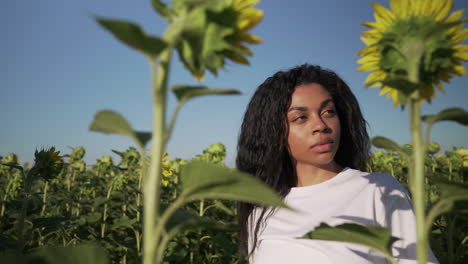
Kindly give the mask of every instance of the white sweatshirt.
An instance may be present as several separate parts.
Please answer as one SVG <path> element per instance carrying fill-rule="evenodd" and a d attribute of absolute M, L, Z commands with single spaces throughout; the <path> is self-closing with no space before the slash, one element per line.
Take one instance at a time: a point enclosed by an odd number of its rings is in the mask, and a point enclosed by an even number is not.
<path fill-rule="evenodd" d="M 348 243 L 303 239 L 298 238 L 311 231 L 322 222 L 334 226 L 344 223 L 355 223 L 367 225 L 377 225 L 387 227 L 391 235 L 401 239 L 393 244 L 392 253 L 400 264 L 417 264 L 415 218 L 411 202 L 406 190 L 398 181 L 388 174 L 363 172 L 349 168 L 345 169 L 334 177 L 322 183 L 308 186 L 291 188 L 290 193 L 285 197 L 285 201 L 289 206 L 298 210 L 298 212 L 285 209 L 277 209 L 265 222 L 259 230 L 257 247 L 250 258 L 250 264 L 353 264 L 382 263 L 391 263 L 383 255 L 363 246 Z M 439 263 L 429 248 L 429 263 Z M 260 211 L 256 208 L 248 220 L 257 219 Z M 249 252 L 253 245 L 252 230 L 249 229 Z"/>

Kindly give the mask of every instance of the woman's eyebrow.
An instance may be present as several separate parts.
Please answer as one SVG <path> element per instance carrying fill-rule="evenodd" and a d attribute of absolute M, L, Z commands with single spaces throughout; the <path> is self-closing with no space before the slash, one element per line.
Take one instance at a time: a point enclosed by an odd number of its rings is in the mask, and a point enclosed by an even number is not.
<path fill-rule="evenodd" d="M 288 111 L 288 112 L 295 111 L 301 111 L 303 112 L 308 111 L 308 107 L 301 106 L 297 106 L 295 107 L 291 107 Z M 326 107 L 329 103 L 333 103 L 333 102 L 332 98 L 327 98 L 329 99 L 326 99 L 320 103 L 319 109 L 322 109 Z"/>
<path fill-rule="evenodd" d="M 322 109 L 326 107 L 329 103 L 333 103 L 333 102 L 332 98 L 329 98 L 327 99 L 322 102 L 321 101 L 320 108 L 318 109 Z"/>
<path fill-rule="evenodd" d="M 300 106 L 296 107 L 291 107 L 288 111 L 288 112 L 295 111 L 301 111 L 303 112 L 308 111 L 308 107 L 305 107 Z"/>

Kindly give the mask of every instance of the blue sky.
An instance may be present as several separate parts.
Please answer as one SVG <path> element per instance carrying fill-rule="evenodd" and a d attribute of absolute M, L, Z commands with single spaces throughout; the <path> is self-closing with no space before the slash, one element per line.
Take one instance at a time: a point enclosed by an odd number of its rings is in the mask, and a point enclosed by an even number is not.
<path fill-rule="evenodd" d="M 16 0 L 3 2 L 0 14 L 3 36 L 0 51 L 0 125 L 0 155 L 4 156 L 11 152 L 16 153 L 22 162 L 32 161 L 35 148 L 55 146 L 63 155 L 70 152 L 69 147 L 82 146 L 88 151 L 84 159 L 91 164 L 100 156 L 113 154 L 110 149 L 123 150 L 134 144 L 128 139 L 120 136 L 101 134 L 87 130 L 97 110 L 108 109 L 118 111 L 138 130 L 150 130 L 152 125 L 152 111 L 149 66 L 145 57 L 121 44 L 93 21 L 92 15 L 122 19 L 138 23 L 149 33 L 161 35 L 167 25 L 152 11 L 149 1 L 101 0 L 40 0 Z M 265 18 L 252 32 L 264 40 L 262 44 L 251 47 L 254 53 L 249 67 L 231 63 L 216 77 L 208 74 L 203 84 L 213 88 L 233 88 L 242 91 L 242 96 L 215 96 L 199 98 L 189 102 L 182 110 L 167 150 L 172 157 L 191 158 L 213 143 L 221 142 L 227 146 L 227 165 L 234 164 L 237 137 L 245 108 L 256 87 L 275 72 L 305 63 L 317 64 L 335 71 L 352 87 L 368 122 L 370 136 L 384 135 L 402 144 L 410 142 L 407 113 L 392 107 L 391 100 L 378 96 L 379 89 L 365 89 L 363 83 L 368 73 L 355 71 L 358 66 L 356 54 L 364 45 L 359 38 L 364 27 L 359 23 L 373 20 L 371 1 L 365 0 L 352 1 L 344 0 L 314 1 L 308 0 L 264 0 L 257 6 L 265 12 Z M 445 86 L 447 94 L 438 93 L 438 98 L 432 104 L 423 106 L 423 114 L 431 114 L 452 106 L 467 108 L 468 90 L 468 76 L 455 79 Z M 446 122 L 434 127 L 431 139 L 441 144 L 443 150 L 448 150 L 455 146 L 468 147 L 468 128 Z M 170 84 L 198 84 L 181 65 L 175 55 Z M 468 8 L 468 0 L 455 0 L 455 10 Z M 175 97 L 170 95 L 169 114 L 174 107 Z M 389 1 L 375 1 L 387 6 Z"/>

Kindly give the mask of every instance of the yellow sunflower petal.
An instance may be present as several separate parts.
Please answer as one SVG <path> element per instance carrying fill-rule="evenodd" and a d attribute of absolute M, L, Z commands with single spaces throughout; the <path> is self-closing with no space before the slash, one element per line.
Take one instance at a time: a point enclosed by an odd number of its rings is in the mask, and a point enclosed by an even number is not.
<path fill-rule="evenodd" d="M 369 63 L 378 63 L 380 60 L 380 56 L 375 56 L 369 55 L 367 56 L 366 56 L 362 58 L 357 61 L 358 63 L 363 65 Z"/>
<path fill-rule="evenodd" d="M 460 9 L 462 10 L 458 10 L 450 14 L 445 20 L 445 22 L 453 22 L 458 20 L 462 17 L 464 13 L 464 9 Z"/>
<path fill-rule="evenodd" d="M 235 0 L 233 4 L 233 5 L 236 10 L 240 10 L 246 8 L 247 8 L 256 4 L 260 1 L 258 0 Z"/>
<path fill-rule="evenodd" d="M 382 86 L 382 87 L 379 93 L 379 96 L 389 93 L 393 90 L 395 90 L 391 87 L 387 86 Z"/>
<path fill-rule="evenodd" d="M 423 1 L 420 12 L 421 12 L 420 14 L 429 16 L 432 15 L 432 10 L 433 2 L 435 1 Z"/>
<path fill-rule="evenodd" d="M 381 81 L 385 79 L 386 75 L 385 72 L 378 70 L 369 74 L 365 81 L 366 84 L 371 84 L 367 87 L 372 88 L 377 87 L 381 85 L 381 83 L 376 81 Z"/>
<path fill-rule="evenodd" d="M 454 52 L 452 56 L 457 59 L 465 61 L 468 61 L 468 45 L 457 45 L 453 47 L 454 51 Z"/>
<path fill-rule="evenodd" d="M 379 39 L 383 38 L 382 37 L 382 32 L 379 31 L 375 29 L 370 29 L 372 30 L 363 31 L 362 34 L 368 37 Z"/>
<path fill-rule="evenodd" d="M 373 54 L 374 55 L 378 55 L 378 47 L 376 46 L 366 46 L 366 47 L 360 50 L 356 55 L 365 56 Z"/>
<path fill-rule="evenodd" d="M 262 39 L 254 35 L 243 32 L 242 31 L 239 35 L 240 40 L 251 44 L 257 44 L 262 42 Z"/>
<path fill-rule="evenodd" d="M 375 44 L 380 40 L 373 38 L 372 38 L 361 36 L 360 38 L 362 42 L 363 42 L 367 45 L 369 46 Z"/>
<path fill-rule="evenodd" d="M 356 69 L 359 71 L 368 72 L 373 71 L 381 69 L 380 68 L 377 63 L 373 63 L 375 64 L 366 64 L 362 65 Z"/>
<path fill-rule="evenodd" d="M 373 2 L 372 5 L 375 11 L 374 16 L 378 24 L 383 24 L 383 26 L 388 27 L 393 21 L 395 17 L 393 13 L 392 13 L 387 9 L 383 6 L 377 3 Z"/>
<path fill-rule="evenodd" d="M 445 1 L 441 1 L 439 2 L 444 2 L 443 6 L 435 14 L 435 19 L 436 21 L 440 21 L 446 18 L 451 9 L 452 9 L 453 5 L 453 1 L 451 0 L 447 0 Z"/>
<path fill-rule="evenodd" d="M 399 91 L 393 90 L 390 94 L 389 92 L 389 97 L 390 95 L 393 101 L 393 107 L 397 107 L 399 103 L 398 92 Z"/>
<path fill-rule="evenodd" d="M 422 5 L 422 1 L 420 0 L 412 0 L 410 4 L 411 5 L 410 14 L 414 16 L 419 16 L 421 13 Z"/>
<path fill-rule="evenodd" d="M 389 26 L 386 26 L 380 23 L 374 22 L 364 22 L 360 24 L 368 27 L 372 29 L 375 29 L 381 32 L 386 32 L 388 27 Z"/>
<path fill-rule="evenodd" d="M 453 35 L 451 38 L 455 43 L 459 43 L 464 41 L 464 40 L 468 38 L 468 28 L 464 28 L 466 29 L 457 30 Z"/>
<path fill-rule="evenodd" d="M 400 0 L 390 0 L 390 9 L 395 13 L 396 17 L 400 17 L 402 12 L 402 1 Z"/>
<path fill-rule="evenodd" d="M 466 74 L 466 70 L 464 66 L 460 64 L 459 64 L 452 67 L 451 72 L 460 76 L 462 76 Z"/>

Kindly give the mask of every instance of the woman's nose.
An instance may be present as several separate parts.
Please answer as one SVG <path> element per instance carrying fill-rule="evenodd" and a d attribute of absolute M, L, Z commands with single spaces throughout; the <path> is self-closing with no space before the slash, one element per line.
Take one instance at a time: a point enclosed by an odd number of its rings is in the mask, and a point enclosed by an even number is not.
<path fill-rule="evenodd" d="M 323 133 L 327 133 L 329 130 L 329 128 L 322 118 L 318 117 L 314 120 L 312 131 L 313 134 L 322 132 Z"/>

